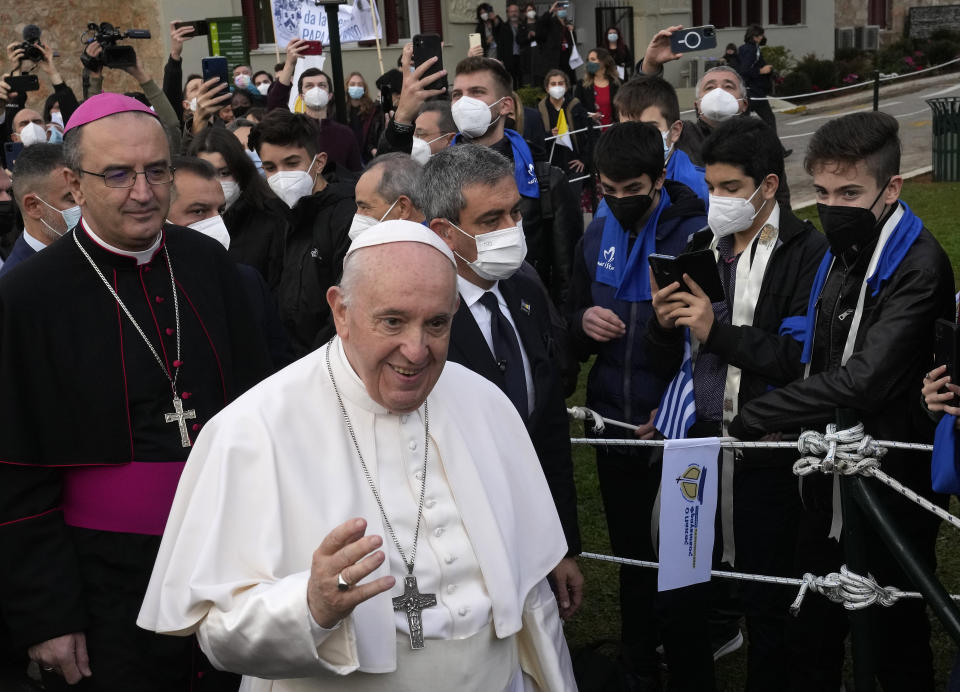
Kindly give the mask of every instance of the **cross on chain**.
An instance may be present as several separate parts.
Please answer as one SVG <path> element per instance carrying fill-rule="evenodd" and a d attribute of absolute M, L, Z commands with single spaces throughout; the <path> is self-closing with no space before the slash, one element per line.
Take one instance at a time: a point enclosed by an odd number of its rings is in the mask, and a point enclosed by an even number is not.
<path fill-rule="evenodd" d="M 173 397 L 174 412 L 165 414 L 165 423 L 178 423 L 181 437 L 181 442 L 183 447 L 190 447 L 191 445 L 187 430 L 186 419 L 196 419 L 196 414 L 195 410 L 184 410 L 180 397 Z"/>
<path fill-rule="evenodd" d="M 424 649 L 422 611 L 426 608 L 437 606 L 436 594 L 421 594 L 418 589 L 416 577 L 408 574 L 404 579 L 404 593 L 392 599 L 394 610 L 405 611 L 409 628 L 411 650 Z"/>

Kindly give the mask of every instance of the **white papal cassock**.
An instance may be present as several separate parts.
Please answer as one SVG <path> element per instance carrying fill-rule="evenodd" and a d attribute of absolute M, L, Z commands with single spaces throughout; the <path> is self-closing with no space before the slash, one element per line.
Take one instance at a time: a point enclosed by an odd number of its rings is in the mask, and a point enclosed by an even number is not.
<path fill-rule="evenodd" d="M 576 689 L 554 597 L 544 577 L 564 556 L 567 548 L 553 501 L 525 427 L 508 398 L 485 378 L 449 362 L 428 398 L 430 441 L 424 510 L 415 570 L 421 592 L 437 594 L 438 606 L 422 611 L 426 649 L 410 652 L 405 615 L 393 611 L 391 597 L 402 594 L 404 566 L 387 532 L 347 431 L 326 369 L 326 351 L 365 460 L 405 553 L 409 554 L 417 515 L 424 442 L 423 409 L 408 415 L 393 415 L 372 400 L 346 358 L 338 338 L 258 385 L 212 419 L 198 438 L 181 479 L 138 623 L 148 630 L 183 635 L 196 632 L 203 650 L 217 667 L 245 674 L 242 691 L 455 689 L 459 692 L 528 688 L 556 691 Z M 394 589 L 362 603 L 336 628 L 327 631 L 315 624 L 307 607 L 306 591 L 313 552 L 332 529 L 356 515 L 368 520 L 368 533 L 381 534 L 388 559 L 369 579 L 391 574 L 398 578 Z"/>

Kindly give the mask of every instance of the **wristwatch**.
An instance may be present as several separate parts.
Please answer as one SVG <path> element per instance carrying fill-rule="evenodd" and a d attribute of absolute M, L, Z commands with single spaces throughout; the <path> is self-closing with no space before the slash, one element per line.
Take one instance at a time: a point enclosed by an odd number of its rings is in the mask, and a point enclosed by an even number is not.
<path fill-rule="evenodd" d="M 402 134 L 412 134 L 415 128 L 413 124 L 406 124 L 400 123 L 395 120 L 391 121 L 393 127 L 397 133 Z"/>

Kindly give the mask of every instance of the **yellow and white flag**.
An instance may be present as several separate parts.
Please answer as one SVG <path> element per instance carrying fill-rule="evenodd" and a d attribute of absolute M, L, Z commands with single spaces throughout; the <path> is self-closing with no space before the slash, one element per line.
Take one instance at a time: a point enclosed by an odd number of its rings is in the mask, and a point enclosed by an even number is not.
<path fill-rule="evenodd" d="M 567 123 L 564 110 L 560 108 L 557 123 L 557 138 L 555 142 L 573 151 L 573 145 L 569 133 L 570 129 Z"/>

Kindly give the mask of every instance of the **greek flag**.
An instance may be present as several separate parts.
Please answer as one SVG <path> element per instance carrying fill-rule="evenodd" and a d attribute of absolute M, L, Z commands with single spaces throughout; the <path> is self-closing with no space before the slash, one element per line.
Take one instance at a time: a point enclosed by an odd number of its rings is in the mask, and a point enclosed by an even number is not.
<path fill-rule="evenodd" d="M 663 394 L 653 426 L 667 439 L 681 439 L 686 437 L 688 431 L 696 419 L 696 415 L 692 366 L 692 359 L 689 330 L 685 331 L 683 358 L 680 369 Z"/>

